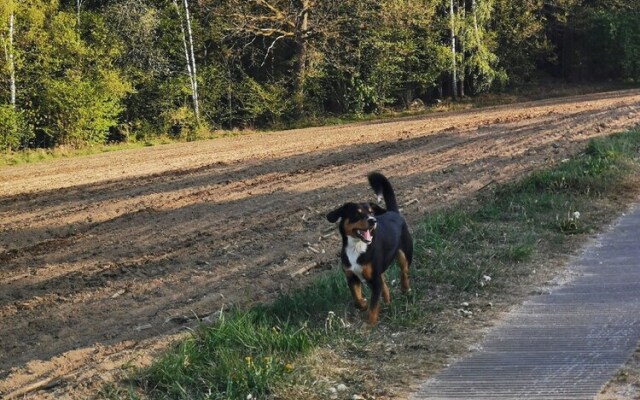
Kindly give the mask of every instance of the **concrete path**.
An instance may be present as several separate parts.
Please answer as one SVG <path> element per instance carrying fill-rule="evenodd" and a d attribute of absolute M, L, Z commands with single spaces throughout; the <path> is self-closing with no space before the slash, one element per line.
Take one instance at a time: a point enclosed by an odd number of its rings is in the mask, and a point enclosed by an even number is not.
<path fill-rule="evenodd" d="M 423 384 L 412 399 L 546 399 L 592 399 L 634 352 L 640 338 L 640 205 L 619 219 L 615 225 L 597 238 L 569 268 L 578 277 L 546 294 L 533 297 L 509 314 L 506 319 L 488 333 L 479 350 L 459 360 Z"/>

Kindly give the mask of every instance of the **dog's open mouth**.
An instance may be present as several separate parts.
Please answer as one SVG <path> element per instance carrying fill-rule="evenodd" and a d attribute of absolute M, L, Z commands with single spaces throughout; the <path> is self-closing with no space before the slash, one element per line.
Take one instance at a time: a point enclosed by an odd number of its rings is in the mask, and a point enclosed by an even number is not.
<path fill-rule="evenodd" d="M 363 241 L 368 244 L 369 243 L 371 243 L 373 235 L 371 230 L 356 230 L 356 235 Z"/>

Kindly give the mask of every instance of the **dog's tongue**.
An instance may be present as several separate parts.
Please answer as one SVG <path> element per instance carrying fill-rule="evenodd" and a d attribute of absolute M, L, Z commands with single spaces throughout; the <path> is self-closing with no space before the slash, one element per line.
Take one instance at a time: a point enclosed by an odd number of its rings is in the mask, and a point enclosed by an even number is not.
<path fill-rule="evenodd" d="M 372 238 L 371 234 L 369 230 L 364 230 L 363 232 L 362 230 L 362 235 L 363 239 L 367 241 L 371 241 L 372 239 Z"/>

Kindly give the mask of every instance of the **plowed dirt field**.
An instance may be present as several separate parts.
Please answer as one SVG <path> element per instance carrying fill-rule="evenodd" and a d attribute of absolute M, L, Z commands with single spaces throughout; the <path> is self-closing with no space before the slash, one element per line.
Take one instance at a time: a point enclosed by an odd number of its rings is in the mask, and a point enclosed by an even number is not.
<path fill-rule="evenodd" d="M 340 239 L 323 215 L 347 200 L 375 199 L 366 185 L 366 173 L 379 169 L 389 177 L 411 226 L 425 213 L 472 197 L 478 190 L 560 161 L 582 150 L 588 139 L 617 132 L 640 123 L 640 90 L 627 90 L 387 121 L 254 134 L 206 141 L 161 146 L 10 167 L 0 169 L 0 398 L 84 396 L 114 375 L 125 360 L 143 364 L 152 352 L 166 345 L 168 337 L 219 310 L 223 303 L 245 305 L 275 297 L 279 291 L 305 283 L 307 275 L 337 264 Z"/>

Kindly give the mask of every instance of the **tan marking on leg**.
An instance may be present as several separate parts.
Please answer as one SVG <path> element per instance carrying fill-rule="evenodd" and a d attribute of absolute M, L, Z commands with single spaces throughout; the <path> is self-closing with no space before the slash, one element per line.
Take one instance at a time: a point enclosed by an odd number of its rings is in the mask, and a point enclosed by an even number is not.
<path fill-rule="evenodd" d="M 366 280 L 368 281 L 372 279 L 373 273 L 373 269 L 371 265 L 372 264 L 364 264 L 362 268 L 362 277 Z"/>
<path fill-rule="evenodd" d="M 407 293 L 410 289 L 409 282 L 409 267 L 408 262 L 404 253 L 402 250 L 399 250 L 396 256 L 396 261 L 400 269 L 401 289 L 403 293 Z"/>
<path fill-rule="evenodd" d="M 347 269 L 343 268 L 344 273 L 347 277 L 347 281 L 354 303 L 355 307 L 361 310 L 366 310 L 366 300 L 362 297 L 361 286 L 361 282 L 357 279 L 353 279 L 354 275 L 353 272 Z"/>
<path fill-rule="evenodd" d="M 390 293 L 384 277 L 384 276 L 381 277 L 382 285 L 382 296 L 385 304 L 388 305 L 390 304 Z"/>
<path fill-rule="evenodd" d="M 365 310 L 367 307 L 366 301 L 362 296 L 361 289 L 361 285 L 359 281 L 349 283 L 349 287 L 353 298 L 355 307 L 361 310 Z"/>
<path fill-rule="evenodd" d="M 377 323 L 379 314 L 379 303 L 376 303 L 375 305 L 369 308 L 367 315 L 367 323 L 370 325 L 374 325 Z"/>

